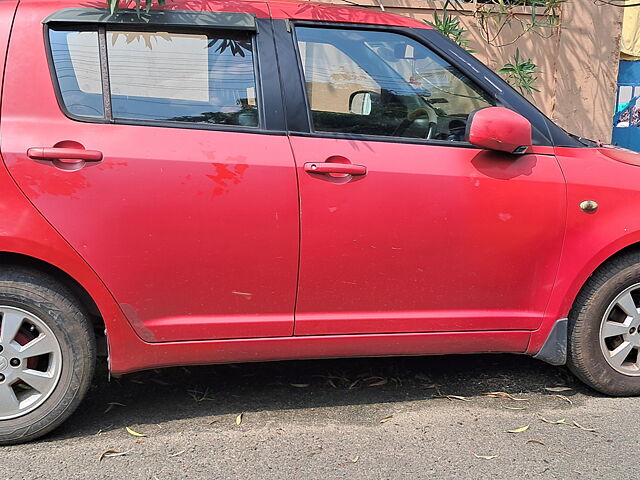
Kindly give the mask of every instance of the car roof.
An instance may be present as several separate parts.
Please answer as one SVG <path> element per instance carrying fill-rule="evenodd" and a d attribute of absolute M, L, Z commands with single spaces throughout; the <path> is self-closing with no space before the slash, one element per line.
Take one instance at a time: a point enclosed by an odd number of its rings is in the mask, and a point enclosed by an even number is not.
<path fill-rule="evenodd" d="M 415 28 L 431 28 L 426 23 L 405 16 L 397 15 L 378 10 L 348 5 L 340 5 L 294 0 L 279 0 L 277 1 L 267 1 L 274 19 L 304 20 L 309 21 L 385 25 Z"/>
<path fill-rule="evenodd" d="M 272 18 L 277 19 L 325 22 L 382 25 L 415 28 L 431 28 L 425 22 L 399 15 L 392 14 L 385 12 L 380 9 L 362 8 L 367 5 L 358 6 L 329 4 L 297 0 L 256 1 L 252 0 L 173 0 L 160 7 L 154 0 L 152 9 L 168 10 L 211 11 L 251 13 L 260 18 Z M 95 8 L 103 5 L 106 9 L 106 0 L 100 0 L 81 5 L 80 2 L 51 0 L 22 0 L 21 4 L 29 4 L 47 10 L 49 14 L 70 6 L 77 7 L 85 6 Z"/>

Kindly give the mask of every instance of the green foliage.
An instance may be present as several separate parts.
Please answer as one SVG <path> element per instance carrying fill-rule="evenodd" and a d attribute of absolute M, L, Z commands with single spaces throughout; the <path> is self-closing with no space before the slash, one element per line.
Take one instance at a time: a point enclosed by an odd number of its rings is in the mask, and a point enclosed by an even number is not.
<path fill-rule="evenodd" d="M 465 38 L 466 30 L 462 27 L 459 16 L 451 16 L 446 9 L 443 9 L 442 16 L 439 16 L 437 11 L 434 11 L 433 18 L 433 22 L 425 22 L 455 42 L 469 52 L 473 53 L 473 50 L 468 48 L 469 40 Z"/>
<path fill-rule="evenodd" d="M 477 0 L 473 14 L 477 18 L 482 40 L 491 46 L 501 48 L 516 42 L 525 35 L 531 33 L 544 37 L 553 35 L 560 26 L 561 6 L 568 0 Z M 463 7 L 463 0 L 446 0 L 440 9 L 434 12 L 432 21 L 427 23 L 471 53 L 466 30 L 463 26 L 459 16 L 451 13 Z M 515 56 L 502 67 L 498 71 L 508 82 L 522 93 L 529 95 L 540 90 L 534 86 L 540 73 L 536 64 L 530 59 L 523 59 L 518 50 Z M 512 35 L 509 40 L 502 42 L 498 40 L 503 31 L 507 31 Z M 529 7 L 530 13 L 524 14 L 513 10 L 517 7 Z"/>
<path fill-rule="evenodd" d="M 475 14 L 478 19 L 482 34 L 486 42 L 494 46 L 503 46 L 514 43 L 520 38 L 529 32 L 544 36 L 550 36 L 554 34 L 556 28 L 560 26 L 561 5 L 568 0 L 484 0 L 478 2 Z M 505 28 L 514 26 L 519 27 L 519 31 L 509 42 L 498 44 L 498 38 Z M 515 7 L 530 7 L 530 15 L 517 15 L 513 12 Z M 543 9 L 541 14 L 538 10 Z"/>
<path fill-rule="evenodd" d="M 138 12 L 143 8 L 148 12 L 151 8 L 153 0 L 135 0 L 135 7 Z M 116 12 L 119 7 L 119 0 L 106 0 L 109 8 L 112 14 Z M 161 6 L 166 5 L 166 0 L 156 0 L 156 3 Z"/>
<path fill-rule="evenodd" d="M 538 79 L 537 74 L 540 73 L 536 64 L 530 59 L 525 59 L 520 56 L 520 51 L 516 49 L 516 53 L 509 63 L 507 63 L 497 72 L 501 75 L 512 85 L 518 89 L 521 93 L 525 93 L 530 95 L 535 91 L 540 92 L 534 85 Z"/>

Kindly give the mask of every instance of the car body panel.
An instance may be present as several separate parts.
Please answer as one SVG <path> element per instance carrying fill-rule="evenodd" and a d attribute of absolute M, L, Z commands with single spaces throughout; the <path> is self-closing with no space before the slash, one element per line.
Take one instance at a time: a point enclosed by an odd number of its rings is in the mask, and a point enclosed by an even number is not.
<path fill-rule="evenodd" d="M 118 355 L 112 350 L 111 372 L 117 375 L 152 368 L 182 365 L 272 361 L 300 359 L 383 356 L 462 354 L 494 352 L 523 353 L 529 343 L 530 331 L 484 331 L 480 332 L 451 332 L 361 335 L 335 335 L 205 341 L 195 342 L 146 343 L 131 341 L 126 351 L 119 345 Z"/>
<path fill-rule="evenodd" d="M 272 19 L 299 20 L 321 22 L 348 23 L 391 26 L 424 29 L 432 29 L 428 24 L 408 17 L 391 14 L 381 11 L 376 11 L 343 5 L 337 6 L 329 6 L 324 4 L 309 2 L 293 1 L 289 2 L 269 2 Z"/>
<path fill-rule="evenodd" d="M 5 90 L 0 118 L 0 145 L 4 162 L 0 167 L 0 250 L 46 261 L 75 279 L 94 300 L 106 325 L 111 373 L 118 374 L 162 366 L 325 357 L 500 352 L 536 354 L 558 318 L 566 317 L 578 291 L 592 272 L 615 253 L 640 241 L 640 219 L 636 214 L 640 169 L 611 159 L 594 148 L 555 148 L 551 145 L 535 145 L 527 156 L 503 158 L 474 148 L 432 147 L 431 157 L 452 156 L 451 164 L 424 161 L 421 145 L 406 145 L 399 172 L 384 159 L 399 157 L 394 143 L 361 142 L 359 151 L 345 141 L 292 136 L 297 156 L 322 160 L 338 150 L 355 163 L 366 163 L 370 174 L 359 182 L 331 183 L 296 170 L 286 136 L 181 129 L 179 142 L 165 140 L 167 128 L 108 124 L 110 139 L 102 133 L 105 125 L 78 122 L 65 117 L 57 105 L 48 70 L 40 21 L 55 11 L 82 3 L 45 0 L 23 0 L 19 9 L 19 30 L 12 35 L 7 77 L 12 87 Z M 178 1 L 162 8 L 179 10 L 242 11 L 267 19 L 349 23 L 427 29 L 424 23 L 382 12 L 295 2 Z M 75 172 L 59 172 L 25 158 L 26 147 L 46 146 L 69 138 L 105 152 L 105 163 Z M 302 250 L 297 336 L 292 336 L 294 297 L 297 284 L 299 218 L 296 173 L 302 190 L 302 232 L 311 233 L 311 243 Z M 205 218 L 214 199 L 235 212 L 216 224 L 180 215 L 193 206 L 183 196 L 201 191 L 200 219 Z M 178 176 L 186 149 L 199 158 L 188 163 L 198 172 L 192 188 L 159 181 L 159 168 Z M 157 224 L 170 219 L 173 227 L 162 231 L 163 242 L 150 242 L 137 221 L 143 213 Z M 194 237 L 224 230 L 230 237 L 245 239 L 232 246 L 221 237 L 213 238 L 207 245 L 233 254 L 214 258 Z M 357 228 L 373 205 L 386 221 L 372 226 L 371 235 L 358 235 Z M 125 146 L 148 135 L 153 140 L 145 154 L 132 155 Z M 416 239 L 435 228 L 452 229 L 422 248 Z M 256 212 L 236 206 L 242 198 L 268 199 Z M 594 214 L 583 213 L 577 205 L 585 199 L 597 200 L 601 208 Z M 0 27 L 8 25 L 7 14 L 18 2 L 1 1 Z M 461 51 L 464 61 L 497 83 L 497 78 Z M 247 271 L 258 266 L 265 271 L 256 283 L 247 284 Z M 278 193 L 262 190 L 252 175 L 265 176 Z M 126 194 L 108 191 L 108 184 L 126 179 Z M 445 287 L 461 299 L 453 305 L 441 302 Z M 166 309 L 172 295 L 180 297 L 182 313 Z M 211 280 L 217 261 L 231 276 Z M 153 173 L 157 177 L 133 190 L 134 179 Z M 187 261 L 176 270 L 154 259 Z M 150 199 L 163 205 L 161 211 L 143 210 Z M 223 153 L 222 147 L 239 151 L 250 161 Z M 111 232 L 104 227 L 124 220 L 127 227 Z M 401 209 L 385 204 L 385 194 L 401 202 Z M 424 214 L 424 205 L 439 208 L 442 215 Z M 410 172 L 428 181 L 428 188 L 420 188 Z M 140 261 L 130 276 L 120 267 Z M 273 163 L 292 175 L 271 174 Z M 242 269 L 234 270 L 230 258 L 242 258 Z M 413 254 L 429 267 L 419 273 Z M 464 252 L 464 240 L 477 247 L 476 252 Z M 9 30 L 0 28 L 0 62 L 4 36 Z M 212 290 L 224 291 L 223 301 L 210 295 Z M 249 165 L 238 180 L 236 166 Z M 213 180 L 220 167 L 224 185 Z M 244 231 L 247 224 L 258 227 L 252 235 Z M 224 339 L 210 339 L 212 327 Z M 185 239 L 190 243 L 185 252 L 178 247 Z M 227 338 L 255 335 L 258 328 L 261 338 Z M 554 138 L 568 138 L 556 128 Z M 443 274 L 442 286 L 432 272 Z M 528 253 L 521 245 L 532 242 Z M 251 145 L 246 136 L 260 140 Z M 215 158 L 201 157 L 206 150 Z"/>
<path fill-rule="evenodd" d="M 286 136 L 255 133 L 78 122 L 63 115 L 56 101 L 46 58 L 40 49 L 23 50 L 20 46 L 41 43 L 42 31 L 27 26 L 37 24 L 56 8 L 80 6 L 80 2 L 57 2 L 55 7 L 43 1 L 18 10 L 5 79 L 5 99 L 2 112 L 3 155 L 9 171 L 28 198 L 106 283 L 141 338 L 154 342 L 207 339 L 281 336 L 292 335 L 298 259 L 298 223 L 297 186 L 293 160 Z M 62 141 L 80 142 L 85 148 L 102 152 L 105 159 L 76 171 L 65 171 L 50 163 L 27 159 L 26 151 L 33 147 L 51 147 Z"/>
<path fill-rule="evenodd" d="M 299 171 L 302 212 L 300 280 L 295 327 L 296 335 L 484 330 L 538 329 L 555 280 L 564 231 L 565 199 L 564 179 L 554 156 L 530 155 L 517 156 L 462 147 L 301 137 L 293 136 L 291 140 Z M 339 179 L 303 171 L 304 162 L 322 162 L 335 155 L 367 168 L 366 176 Z M 537 255 L 531 256 L 531 245 L 535 245 Z"/>
<path fill-rule="evenodd" d="M 640 242 L 640 217 L 637 213 L 639 205 L 640 168 L 613 159 L 597 148 L 574 149 L 570 148 L 556 148 L 557 157 L 567 181 L 567 226 L 558 276 L 545 318 L 545 322 L 540 331 L 533 334 L 528 353 L 535 353 L 543 345 L 550 324 L 559 318 L 567 317 L 574 301 L 580 290 L 591 274 L 608 259 L 625 248 L 636 245 Z M 596 201 L 600 207 L 594 212 L 588 213 L 581 210 L 579 205 L 586 200 Z"/>

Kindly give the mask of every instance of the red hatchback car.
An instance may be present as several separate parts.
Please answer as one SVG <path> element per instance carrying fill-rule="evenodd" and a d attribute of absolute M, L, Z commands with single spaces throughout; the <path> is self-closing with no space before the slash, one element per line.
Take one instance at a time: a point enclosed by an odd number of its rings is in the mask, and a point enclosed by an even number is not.
<path fill-rule="evenodd" d="M 176 0 L 145 14 L 125 9 L 114 15 L 80 1 L 0 0 L 0 152 L 0 444 L 38 438 L 64 421 L 78 405 L 92 380 L 96 355 L 106 354 L 113 375 L 162 366 L 325 357 L 500 352 L 529 354 L 555 365 L 565 364 L 591 387 L 611 395 L 640 394 L 640 156 L 579 138 L 560 129 L 479 61 L 421 22 L 380 12 L 305 3 Z"/>

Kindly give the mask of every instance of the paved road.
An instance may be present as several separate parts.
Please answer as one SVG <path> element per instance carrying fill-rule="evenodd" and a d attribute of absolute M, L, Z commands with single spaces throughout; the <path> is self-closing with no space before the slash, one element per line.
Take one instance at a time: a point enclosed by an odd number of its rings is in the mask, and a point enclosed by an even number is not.
<path fill-rule="evenodd" d="M 63 427 L 40 442 L 0 449 L 0 479 L 279 479 L 440 479 L 599 478 L 636 479 L 639 449 L 640 399 L 605 398 L 583 387 L 565 371 L 525 357 L 500 355 L 411 358 L 359 359 L 179 368 L 146 372 L 108 381 L 103 370 L 82 407 Z M 488 392 L 505 392 L 525 401 L 484 395 Z M 110 449 L 126 455 L 99 457 Z M 135 437 L 126 431 L 125 426 L 147 437 Z M 559 386 L 569 390 L 547 391 Z M 528 426 L 527 431 L 507 433 Z"/>

